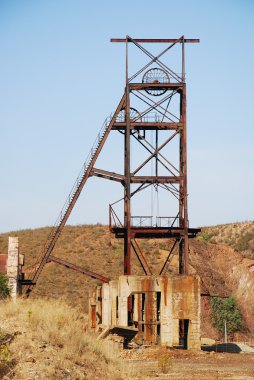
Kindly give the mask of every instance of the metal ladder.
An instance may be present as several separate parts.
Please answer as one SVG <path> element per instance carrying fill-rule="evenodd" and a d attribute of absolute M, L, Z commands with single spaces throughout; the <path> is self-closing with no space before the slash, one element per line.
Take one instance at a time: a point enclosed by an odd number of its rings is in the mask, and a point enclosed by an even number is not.
<path fill-rule="evenodd" d="M 123 95 L 113 115 L 105 119 L 105 120 L 86 159 L 76 180 L 68 196 L 50 233 L 42 250 L 39 258 L 33 267 L 28 279 L 23 278 L 20 282 L 21 285 L 26 286 L 26 294 L 28 295 L 31 291 L 34 285 L 36 285 L 38 279 L 44 267 L 49 260 L 51 254 L 60 235 L 83 188 L 90 175 L 96 161 L 102 149 L 109 134 L 118 115 L 125 103 L 125 95 Z"/>
<path fill-rule="evenodd" d="M 67 198 L 55 222 L 43 248 L 40 256 L 35 265 L 33 270 L 28 279 L 21 280 L 21 285 L 28 285 L 27 293 L 31 292 L 31 289 L 36 283 L 40 274 L 48 260 L 53 249 L 72 210 L 80 194 L 83 187 L 87 180 L 94 165 L 94 163 L 105 141 L 106 132 L 111 124 L 112 117 L 108 117 L 110 118 L 106 118 L 101 128 L 87 157 Z"/>

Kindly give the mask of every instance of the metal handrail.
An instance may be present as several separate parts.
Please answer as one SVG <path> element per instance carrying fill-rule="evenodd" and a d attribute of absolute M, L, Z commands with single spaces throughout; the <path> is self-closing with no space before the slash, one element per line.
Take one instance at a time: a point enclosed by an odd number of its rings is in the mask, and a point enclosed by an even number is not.
<path fill-rule="evenodd" d="M 78 175 L 76 180 L 73 185 L 59 214 L 51 230 L 43 247 L 42 252 L 39 258 L 33 266 L 35 268 L 33 273 L 35 274 L 38 266 L 44 258 L 45 252 L 49 247 L 51 243 L 57 232 L 57 229 L 61 223 L 65 216 L 68 209 L 78 188 L 81 183 L 82 179 L 86 172 L 100 144 L 112 119 L 112 115 L 111 115 L 105 119 L 99 132 L 95 139 L 91 149 Z"/>
<path fill-rule="evenodd" d="M 167 228 L 175 227 L 179 227 L 179 217 L 178 215 L 176 216 L 164 216 L 156 217 L 156 226 L 161 227 L 169 227 Z M 164 223 L 162 222 L 165 221 Z M 176 223 L 177 225 L 174 224 Z"/>
<path fill-rule="evenodd" d="M 123 225 L 120 220 L 112 206 L 113 205 L 109 205 L 109 225 L 111 229 L 113 227 L 111 226 L 118 227 L 123 227 Z M 114 223 L 112 226 L 112 218 Z"/>
<path fill-rule="evenodd" d="M 178 214 L 175 216 L 160 216 L 155 217 L 148 215 L 150 216 L 145 216 L 141 215 L 137 216 L 131 216 L 131 226 L 134 227 L 157 227 L 166 228 L 179 227 L 179 216 Z M 120 219 L 113 208 L 112 205 L 109 205 L 109 226 L 111 230 L 114 227 L 122 227 L 124 226 Z"/>
<path fill-rule="evenodd" d="M 135 220 L 139 220 L 139 222 L 137 226 L 141 227 L 144 226 L 152 226 L 153 216 L 131 216 L 131 225 L 134 226 L 135 226 Z M 151 222 L 147 224 L 149 225 L 147 225 L 146 221 L 150 221 Z"/>

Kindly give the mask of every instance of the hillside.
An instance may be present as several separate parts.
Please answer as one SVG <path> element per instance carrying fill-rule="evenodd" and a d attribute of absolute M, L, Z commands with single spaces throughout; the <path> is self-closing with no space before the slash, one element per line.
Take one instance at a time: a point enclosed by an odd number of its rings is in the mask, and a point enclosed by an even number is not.
<path fill-rule="evenodd" d="M 205 227 L 202 228 L 202 232 L 200 235 L 200 239 L 204 240 L 211 243 L 222 244 L 229 246 L 235 250 L 240 252 L 244 257 L 252 259 L 254 258 L 254 221 L 247 221 L 249 222 L 234 223 Z"/>
<path fill-rule="evenodd" d="M 234 295 L 245 319 L 246 330 L 254 334 L 254 320 L 253 316 L 254 304 L 252 295 L 254 290 L 254 262 L 251 258 L 251 239 L 248 240 L 248 249 L 243 245 L 238 244 L 243 230 L 243 226 L 236 224 L 237 228 L 231 225 L 204 228 L 198 238 L 190 242 L 190 273 L 197 273 L 201 276 L 202 292 L 220 296 Z M 67 260 L 80 266 L 94 271 L 113 279 L 122 274 L 123 262 L 123 242 L 114 238 L 110 233 L 107 226 L 97 225 L 93 226 L 85 225 L 83 226 L 67 226 L 57 244 L 54 251 L 54 255 Z M 31 296 L 35 298 L 39 296 L 57 299 L 62 297 L 69 303 L 87 311 L 87 299 L 89 287 L 97 283 L 97 281 L 53 263 L 49 263 L 44 270 Z M 7 241 L 9 235 L 20 237 L 20 252 L 26 255 L 26 267 L 34 264 L 37 258 L 49 232 L 49 227 L 32 230 L 25 230 L 2 234 L 0 238 L 0 252 L 4 253 L 7 249 Z M 167 240 L 151 240 L 139 242 L 153 270 L 154 274 L 158 273 L 170 247 Z M 202 335 L 217 336 L 216 332 L 211 327 L 209 315 L 209 297 L 202 297 L 203 316 L 202 321 Z M 133 274 L 143 274 L 138 262 L 134 256 L 133 261 Z M 245 234 L 249 230 L 249 237 L 254 228 L 254 222 L 249 222 L 244 228 Z M 177 271 L 177 263 L 178 259 L 175 254 L 171 267 L 171 271 Z M 236 248 L 237 243 L 238 251 L 230 247 Z M 228 231 L 234 231 L 231 235 Z"/>

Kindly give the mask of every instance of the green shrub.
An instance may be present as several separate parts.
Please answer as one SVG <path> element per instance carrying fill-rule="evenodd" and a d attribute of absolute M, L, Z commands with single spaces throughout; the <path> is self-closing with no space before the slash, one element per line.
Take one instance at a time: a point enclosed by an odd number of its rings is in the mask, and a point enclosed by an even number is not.
<path fill-rule="evenodd" d="M 205 233 L 204 234 L 198 235 L 197 239 L 200 240 L 208 241 L 212 238 L 211 237 L 209 234 Z"/>
<path fill-rule="evenodd" d="M 7 363 L 10 361 L 10 350 L 8 346 L 4 344 L 5 345 L 0 345 L 0 362 Z"/>
<path fill-rule="evenodd" d="M 5 299 L 9 297 L 10 295 L 10 289 L 8 285 L 8 278 L 4 275 L 0 273 L 0 299 Z"/>
<path fill-rule="evenodd" d="M 211 314 L 212 324 L 219 332 L 223 333 L 225 326 L 225 321 L 226 319 L 227 330 L 228 334 L 241 330 L 243 326 L 243 321 L 241 313 L 237 306 L 236 301 L 234 297 L 230 297 L 225 299 L 222 299 L 218 297 L 212 297 L 210 302 L 211 306 Z"/>

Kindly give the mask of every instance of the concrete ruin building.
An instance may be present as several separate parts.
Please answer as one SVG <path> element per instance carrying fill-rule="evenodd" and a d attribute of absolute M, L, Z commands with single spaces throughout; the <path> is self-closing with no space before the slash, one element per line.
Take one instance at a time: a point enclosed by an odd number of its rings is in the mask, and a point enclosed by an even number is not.
<path fill-rule="evenodd" d="M 90 293 L 89 300 L 89 313 L 90 327 L 93 329 L 100 328 L 122 334 L 125 338 L 127 344 L 133 336 L 138 336 L 140 344 L 163 344 L 171 347 L 176 346 L 180 346 L 190 349 L 200 349 L 200 284 L 198 276 L 182 275 L 175 275 L 170 277 L 164 276 L 120 276 L 118 280 L 111 281 L 107 284 L 95 287 Z"/>

